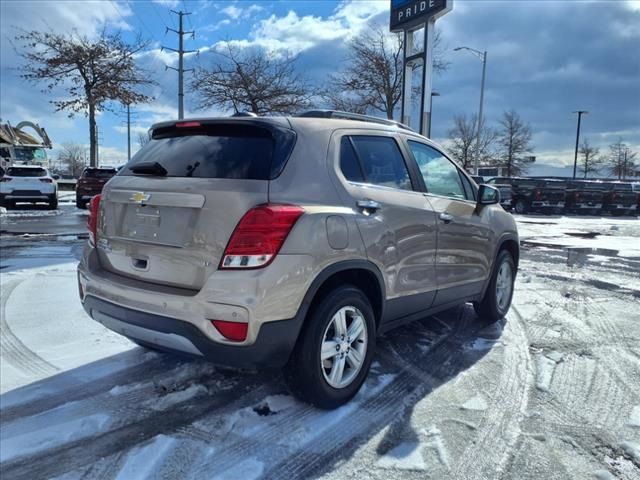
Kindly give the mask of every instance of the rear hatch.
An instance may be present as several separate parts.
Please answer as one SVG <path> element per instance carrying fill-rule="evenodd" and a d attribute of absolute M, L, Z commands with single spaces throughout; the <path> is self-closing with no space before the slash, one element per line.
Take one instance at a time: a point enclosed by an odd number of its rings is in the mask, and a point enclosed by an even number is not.
<path fill-rule="evenodd" d="M 626 208 L 635 205 L 637 201 L 637 194 L 634 192 L 631 184 L 609 184 L 607 187 L 609 191 L 605 198 L 608 200 L 608 204 L 621 205 Z"/>
<path fill-rule="evenodd" d="M 295 135 L 291 130 L 255 120 L 193 121 L 161 125 L 154 128 L 152 138 L 111 181 L 105 188 L 101 205 L 103 217 L 98 233 L 98 252 L 102 267 L 112 272 L 145 281 L 191 289 L 200 289 L 218 265 L 229 239 L 241 217 L 254 206 L 268 202 L 268 181 L 279 174 L 293 146 Z"/>
<path fill-rule="evenodd" d="M 105 169 L 89 168 L 84 171 L 82 175 L 78 180 L 77 187 L 98 191 L 99 191 L 103 188 L 104 184 L 116 174 L 116 169 Z"/>
<path fill-rule="evenodd" d="M 9 167 L 3 179 L 3 191 L 9 191 L 17 193 L 39 195 L 45 183 L 52 183 L 52 180 L 47 178 L 47 172 L 44 168 L 24 167 Z"/>

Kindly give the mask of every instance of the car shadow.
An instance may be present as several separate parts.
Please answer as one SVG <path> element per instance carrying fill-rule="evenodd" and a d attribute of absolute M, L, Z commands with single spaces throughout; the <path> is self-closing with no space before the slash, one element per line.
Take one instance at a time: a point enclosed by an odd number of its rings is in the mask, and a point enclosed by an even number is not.
<path fill-rule="evenodd" d="M 193 437 L 205 442 L 204 448 L 214 444 L 215 452 L 199 470 L 209 475 L 226 472 L 224 465 L 245 451 L 256 451 L 264 465 L 263 478 L 289 478 L 293 470 L 296 478 L 313 478 L 333 470 L 339 463 L 350 458 L 367 442 L 384 430 L 383 437 L 375 447 L 378 456 L 386 454 L 401 442 L 419 441 L 411 421 L 415 407 L 435 390 L 475 364 L 488 353 L 503 331 L 505 320 L 491 323 L 478 318 L 470 305 L 465 305 L 390 331 L 379 339 L 373 368 L 366 385 L 351 403 L 331 412 L 321 411 L 288 397 L 281 374 L 273 371 L 243 371 L 223 369 L 204 361 L 136 348 L 44 379 L 0 395 L 0 422 L 5 446 L 20 437 L 21 422 L 55 422 L 61 417 L 83 416 L 93 409 L 110 413 L 118 424 L 85 438 L 72 439 L 2 463 L 2 470 L 11 478 L 51 477 L 74 471 L 90 470 L 95 462 L 117 462 L 128 453 L 160 436 Z M 331 445 L 314 454 L 314 461 L 308 461 L 308 447 L 293 434 L 296 428 L 308 434 L 313 431 L 315 445 Z M 269 431 L 268 441 L 257 434 L 238 431 L 237 420 L 247 421 L 247 415 L 252 415 L 252 432 L 260 426 Z M 344 423 L 333 421 L 349 413 L 354 428 L 345 428 Z M 277 398 L 283 406 L 269 404 L 270 398 Z M 157 406 L 166 403 L 171 398 L 171 409 Z M 197 470 L 187 476 L 195 479 L 199 474 Z"/>

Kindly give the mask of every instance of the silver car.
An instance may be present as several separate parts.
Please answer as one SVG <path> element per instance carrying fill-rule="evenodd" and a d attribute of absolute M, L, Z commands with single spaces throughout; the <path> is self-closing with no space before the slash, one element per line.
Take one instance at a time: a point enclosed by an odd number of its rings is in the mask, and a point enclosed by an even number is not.
<path fill-rule="evenodd" d="M 479 315 L 490 320 L 504 317 L 510 306 L 519 257 L 518 235 L 514 219 L 499 206 L 500 194 L 493 186 L 478 186 L 437 145 L 400 124 L 375 118 L 329 111 L 314 111 L 297 117 L 217 118 L 166 122 L 152 126 L 151 139 L 90 203 L 90 238 L 78 268 L 80 298 L 88 314 L 103 325 L 147 347 L 202 356 L 217 363 L 242 367 L 282 367 L 293 394 L 322 408 L 335 408 L 351 399 L 363 384 L 373 358 L 377 336 L 395 327 L 466 302 L 473 302 Z"/>

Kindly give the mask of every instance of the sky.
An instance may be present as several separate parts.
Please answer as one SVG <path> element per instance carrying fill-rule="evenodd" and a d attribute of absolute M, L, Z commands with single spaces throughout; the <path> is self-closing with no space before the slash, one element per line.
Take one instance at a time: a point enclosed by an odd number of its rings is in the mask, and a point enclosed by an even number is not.
<path fill-rule="evenodd" d="M 503 111 L 513 109 L 531 125 L 536 163 L 556 167 L 572 164 L 576 129 L 576 110 L 589 110 L 582 122 L 582 136 L 605 152 L 610 144 L 621 138 L 640 153 L 640 1 L 620 0 L 590 1 L 565 0 L 523 1 L 455 0 L 453 11 L 438 20 L 435 28 L 441 31 L 443 55 L 450 64 L 449 70 L 434 77 L 432 88 L 440 94 L 433 102 L 433 139 L 445 143 L 454 115 L 477 113 L 480 89 L 481 61 L 467 52 L 452 50 L 461 45 L 488 52 L 484 111 L 487 124 L 496 125 Z M 389 25 L 389 0 L 241 1 L 182 0 L 26 1 L 4 0 L 0 2 L 0 118 L 13 124 L 29 119 L 46 128 L 55 146 L 65 142 L 88 144 L 88 122 L 82 114 L 70 119 L 66 112 L 56 112 L 50 100 L 64 97 L 64 91 L 40 92 L 44 85 L 26 83 L 19 75 L 20 60 L 11 41 L 21 29 L 48 30 L 94 36 L 103 28 L 121 32 L 128 41 L 140 34 L 150 45 L 136 60 L 159 85 L 152 88 L 153 101 L 133 108 L 132 151 L 138 150 L 137 133 L 146 131 L 153 123 L 177 118 L 177 73 L 165 66 L 177 67 L 177 55 L 160 47 L 177 48 L 177 36 L 166 28 L 177 29 L 177 17 L 170 9 L 192 12 L 185 20 L 185 30 L 195 30 L 195 38 L 185 37 L 185 48 L 199 53 L 186 55 L 185 68 L 209 67 L 215 60 L 215 48 L 227 40 L 243 48 L 259 48 L 278 54 L 286 51 L 299 56 L 298 67 L 310 83 L 322 85 L 330 74 L 343 68 L 350 39 L 376 24 Z M 101 164 L 123 164 L 127 156 L 126 116 L 118 105 L 115 112 L 103 111 L 99 116 Z M 197 97 L 188 87 L 189 73 L 185 87 L 185 117 L 229 114 L 221 110 L 197 111 Z"/>

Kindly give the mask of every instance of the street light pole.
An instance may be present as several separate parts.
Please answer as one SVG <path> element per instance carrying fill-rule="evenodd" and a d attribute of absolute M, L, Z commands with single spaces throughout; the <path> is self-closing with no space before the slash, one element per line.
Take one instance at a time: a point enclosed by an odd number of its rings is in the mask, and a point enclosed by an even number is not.
<path fill-rule="evenodd" d="M 458 47 L 453 50 L 456 51 L 467 50 L 481 60 L 483 65 L 482 72 L 480 94 L 480 102 L 478 115 L 476 141 L 476 148 L 474 162 L 474 175 L 478 175 L 480 152 L 481 135 L 483 122 L 483 109 L 484 93 L 486 73 L 487 51 L 479 51 L 469 47 Z"/>
<path fill-rule="evenodd" d="M 431 92 L 430 103 L 430 120 L 428 124 L 428 128 L 427 137 L 431 139 L 431 128 L 433 116 L 433 97 L 436 96 L 440 96 L 439 92 L 433 91 Z"/>
<path fill-rule="evenodd" d="M 578 114 L 577 127 L 574 158 L 573 179 L 576 179 L 577 165 L 578 153 L 580 133 L 581 121 L 581 115 L 590 113 L 587 111 L 580 110 L 572 112 Z"/>

